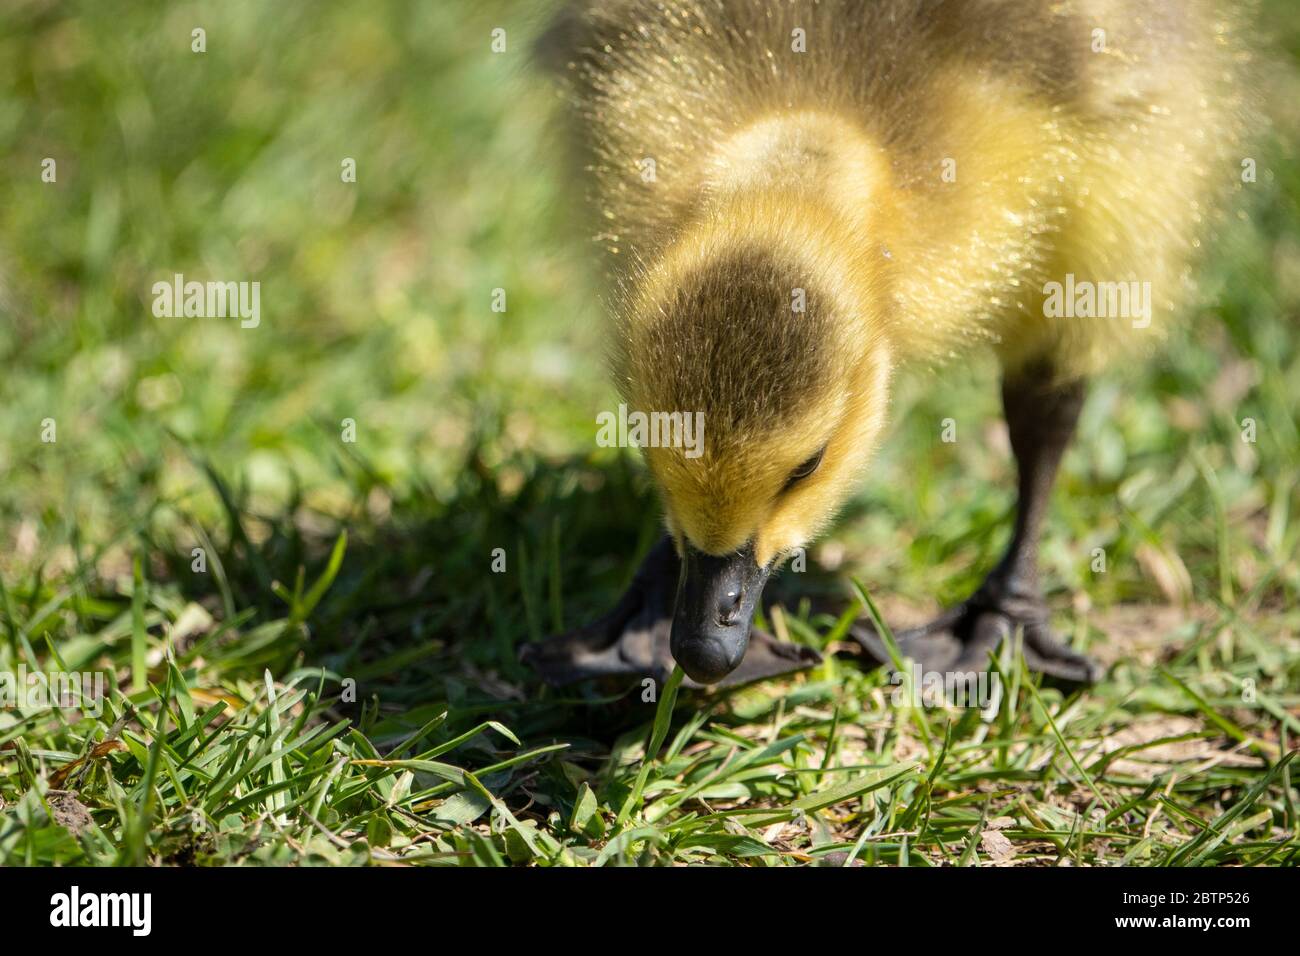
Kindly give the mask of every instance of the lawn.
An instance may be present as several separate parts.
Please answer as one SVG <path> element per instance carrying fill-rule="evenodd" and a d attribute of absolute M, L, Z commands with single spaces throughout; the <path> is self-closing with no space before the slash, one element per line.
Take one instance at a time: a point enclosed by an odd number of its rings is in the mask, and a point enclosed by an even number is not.
<path fill-rule="evenodd" d="M 587 620 L 615 599 L 660 531 L 657 504 L 635 453 L 595 447 L 595 416 L 618 402 L 604 369 L 599 292 L 554 128 L 555 96 L 529 65 L 528 44 L 545 21 L 542 5 L 522 2 L 128 3 L 8 1 L 0 9 L 0 595 L 0 673 L 102 673 L 107 699 L 83 710 L 7 702 L 0 712 L 0 864 L 230 864 L 1243 865 L 1300 863 L 1294 757 L 1300 712 L 1300 11 L 1277 0 L 1260 17 L 1278 63 L 1260 85 L 1275 126 L 1258 144 L 1258 175 L 1209 245 L 1199 302 L 1158 360 L 1116 369 L 1095 384 L 1054 501 L 1041 558 L 1058 629 L 1110 667 L 1103 683 L 1083 691 L 1041 685 L 1007 652 L 995 712 L 898 702 L 888 673 L 868 666 L 844 632 L 869 595 L 892 622 L 911 622 L 968 594 L 1005 545 L 1014 479 L 990 360 L 903 381 L 886 447 L 838 527 L 809 553 L 807 571 L 782 573 L 767 627 L 826 653 L 816 670 L 717 695 L 622 684 L 548 690 L 515 659 L 520 644 Z M 260 321 L 155 316 L 153 284 L 173 278 L 260 281 Z"/>

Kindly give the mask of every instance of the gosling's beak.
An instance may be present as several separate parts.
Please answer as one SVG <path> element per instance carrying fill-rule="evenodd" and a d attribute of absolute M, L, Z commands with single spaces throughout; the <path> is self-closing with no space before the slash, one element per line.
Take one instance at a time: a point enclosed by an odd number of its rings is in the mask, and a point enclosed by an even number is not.
<path fill-rule="evenodd" d="M 670 644 L 672 655 L 692 679 L 701 684 L 715 684 L 740 665 L 748 646 L 753 615 L 771 567 L 761 567 L 756 563 L 751 544 L 723 557 L 708 555 L 694 549 L 688 542 L 679 580 Z"/>

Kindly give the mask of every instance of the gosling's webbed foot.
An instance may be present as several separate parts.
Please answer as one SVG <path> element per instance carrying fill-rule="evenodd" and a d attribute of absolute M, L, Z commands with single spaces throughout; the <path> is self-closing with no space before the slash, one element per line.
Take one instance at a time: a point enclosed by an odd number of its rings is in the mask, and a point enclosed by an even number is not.
<path fill-rule="evenodd" d="M 610 612 L 588 625 L 521 647 L 520 659 L 539 673 L 549 685 L 561 686 L 588 679 L 612 676 L 650 677 L 661 683 L 667 680 L 674 667 L 670 639 L 680 563 L 670 538 L 665 537 L 650 551 L 625 594 Z M 764 631 L 753 628 L 743 662 L 715 686 L 728 687 L 806 669 L 820 662 L 821 656 L 813 649 L 780 641 Z M 687 677 L 682 681 L 685 687 L 698 689 L 701 685 Z"/>
<path fill-rule="evenodd" d="M 1000 593 L 987 585 L 964 602 L 948 610 L 926 625 L 893 632 L 901 655 L 915 661 L 923 671 L 962 673 L 983 671 L 989 667 L 989 656 L 1002 640 L 1010 640 L 1019 628 L 1022 633 L 1023 656 L 1030 670 L 1070 683 L 1094 684 L 1104 676 L 1104 668 L 1091 658 L 1070 649 L 1050 629 L 1047 607 L 1041 598 Z M 884 642 L 871 623 L 857 623 L 849 632 L 878 663 L 889 664 L 891 660 Z"/>

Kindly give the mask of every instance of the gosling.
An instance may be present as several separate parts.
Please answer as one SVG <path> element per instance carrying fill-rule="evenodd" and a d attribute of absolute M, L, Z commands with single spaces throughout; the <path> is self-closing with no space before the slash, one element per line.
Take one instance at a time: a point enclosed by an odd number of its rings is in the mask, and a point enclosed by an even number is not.
<path fill-rule="evenodd" d="M 1038 578 L 1037 545 L 1059 463 L 1074 433 L 1089 378 L 1118 360 L 1150 353 L 1189 296 L 1196 251 L 1240 181 L 1250 59 L 1239 8 L 1198 0 L 610 0 L 569 5 L 545 35 L 538 50 L 557 73 L 609 278 L 617 385 L 630 409 L 703 415 L 703 449 L 647 447 L 645 458 L 664 507 L 666 531 L 615 608 L 595 623 L 524 648 L 523 657 L 554 685 L 614 673 L 663 678 L 677 661 L 693 686 L 744 682 L 807 667 L 818 655 L 752 628 L 752 618 L 771 570 L 822 532 L 866 471 L 887 423 L 892 382 L 902 366 L 938 369 L 988 347 L 1001 361 L 1003 406 L 1018 473 L 1018 502 L 1009 549 L 974 594 L 929 625 L 897 633 L 899 650 L 932 671 L 982 670 L 999 642 L 1019 631 L 1029 667 L 1068 682 L 1095 682 L 1100 666 L 1053 635 Z M 887 660 L 879 634 L 861 624 L 853 632 L 878 660 Z"/>

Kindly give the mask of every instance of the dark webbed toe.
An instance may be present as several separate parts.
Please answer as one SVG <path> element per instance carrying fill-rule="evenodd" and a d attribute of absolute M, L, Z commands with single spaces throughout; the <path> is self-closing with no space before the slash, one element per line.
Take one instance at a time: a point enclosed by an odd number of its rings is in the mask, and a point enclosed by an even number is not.
<path fill-rule="evenodd" d="M 1067 647 L 1049 628 L 1045 606 L 1035 601 L 988 600 L 977 597 L 950 609 L 927 625 L 895 632 L 895 641 L 902 656 L 912 660 L 925 672 L 958 673 L 988 670 L 991 656 L 1003 641 L 1012 639 L 1018 630 L 1022 635 L 1023 654 L 1029 670 L 1071 683 L 1094 684 L 1104 676 L 1104 668 L 1094 660 Z M 858 623 L 849 632 L 873 660 L 883 665 L 892 664 L 885 642 L 870 623 Z"/>
<path fill-rule="evenodd" d="M 628 589 L 612 610 L 594 622 L 522 647 L 519 652 L 520 660 L 534 669 L 549 685 L 562 686 L 585 680 L 608 676 L 635 675 L 649 676 L 663 682 L 671 672 L 673 663 L 668 650 L 675 590 L 679 565 L 670 540 L 664 539 L 655 546 L 644 560 Z"/>

